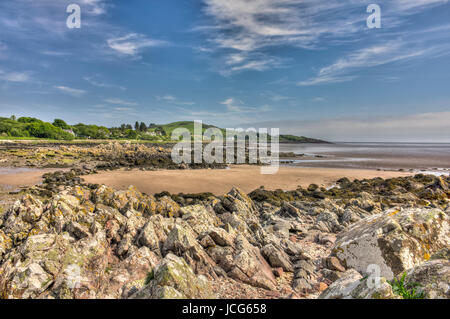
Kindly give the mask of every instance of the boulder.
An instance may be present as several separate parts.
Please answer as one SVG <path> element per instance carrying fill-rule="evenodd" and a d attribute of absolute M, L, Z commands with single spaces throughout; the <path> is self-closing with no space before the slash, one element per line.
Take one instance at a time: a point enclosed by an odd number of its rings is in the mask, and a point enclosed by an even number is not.
<path fill-rule="evenodd" d="M 166 240 L 163 245 L 163 252 L 166 253 L 171 252 L 180 255 L 191 248 L 195 246 L 199 245 L 197 241 L 194 232 L 190 228 L 184 227 L 180 225 L 176 225 L 169 234 Z"/>
<path fill-rule="evenodd" d="M 205 299 L 213 297 L 210 284 L 203 276 L 196 276 L 184 259 L 169 253 L 163 260 L 159 266 L 154 271 L 153 275 L 149 274 L 149 276 L 153 277 L 145 287 L 131 296 L 131 299 L 176 299 L 180 298 L 187 299 Z"/>
<path fill-rule="evenodd" d="M 370 278 L 364 278 L 357 272 L 353 269 L 350 269 L 339 279 L 330 285 L 319 297 L 319 299 L 399 299 L 399 297 L 394 294 L 391 284 L 384 278 L 380 278 L 378 282 L 374 282 L 372 283 Z"/>
<path fill-rule="evenodd" d="M 362 275 L 355 270 L 351 269 L 343 274 L 343 276 L 331 284 L 319 297 L 319 299 L 337 299 L 348 298 L 351 296 L 351 292 L 359 285 L 361 279 L 363 278 Z"/>
<path fill-rule="evenodd" d="M 438 209 L 415 208 L 391 209 L 381 214 L 370 216 L 351 226 L 339 235 L 332 252 L 341 262 L 346 267 L 353 268 L 365 274 L 369 265 L 379 265 L 381 272 L 381 276 L 390 280 L 399 274 L 429 259 L 434 252 L 450 245 L 450 239 L 448 217 L 445 213 Z"/>
<path fill-rule="evenodd" d="M 288 255 L 283 251 L 282 250 L 277 248 L 272 244 L 267 244 L 269 245 L 264 246 L 261 251 L 262 254 L 273 268 L 281 267 L 284 271 L 289 272 L 293 272 L 293 266 L 290 260 Z"/>
<path fill-rule="evenodd" d="M 236 280 L 249 284 L 253 286 L 271 290 L 275 289 L 276 281 L 270 266 L 260 253 L 260 250 L 248 242 L 244 236 L 239 234 L 236 237 L 232 246 L 228 246 L 224 247 L 218 246 L 208 248 L 207 252 L 215 262 L 219 266 L 231 277 Z"/>

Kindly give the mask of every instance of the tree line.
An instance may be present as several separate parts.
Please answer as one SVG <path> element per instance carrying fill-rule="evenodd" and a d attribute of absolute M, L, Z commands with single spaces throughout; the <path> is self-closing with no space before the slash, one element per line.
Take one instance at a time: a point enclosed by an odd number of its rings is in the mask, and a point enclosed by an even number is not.
<path fill-rule="evenodd" d="M 25 138 L 29 137 L 36 138 L 43 138 L 59 140 L 72 140 L 77 138 L 82 139 L 131 139 L 154 140 L 163 140 L 168 139 L 167 134 L 161 126 L 151 123 L 147 126 L 144 122 L 140 122 L 136 121 L 134 127 L 129 124 L 122 124 L 118 127 L 107 128 L 107 127 L 95 125 L 88 125 L 81 123 L 74 125 L 68 125 L 63 119 L 55 119 L 52 123 L 46 122 L 36 118 L 28 117 L 24 117 L 16 118 L 13 114 L 10 118 L 0 117 L 0 135 L 4 137 L 12 137 Z"/>

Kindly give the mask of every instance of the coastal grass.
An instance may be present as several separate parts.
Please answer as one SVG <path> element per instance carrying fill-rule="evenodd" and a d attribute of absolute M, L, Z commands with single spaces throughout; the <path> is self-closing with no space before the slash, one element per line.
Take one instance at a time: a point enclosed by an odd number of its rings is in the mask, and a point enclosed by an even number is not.
<path fill-rule="evenodd" d="M 154 278 L 154 270 L 153 270 L 149 272 L 148 271 L 145 281 L 145 285 L 149 285 L 150 283 Z"/>
<path fill-rule="evenodd" d="M 406 277 L 406 273 L 405 271 L 400 279 L 396 279 L 394 278 L 390 283 L 393 289 L 394 293 L 400 296 L 404 299 L 424 299 L 425 297 L 424 293 L 422 292 L 418 292 L 418 288 L 421 286 L 417 283 L 410 283 L 406 284 L 405 281 Z"/>

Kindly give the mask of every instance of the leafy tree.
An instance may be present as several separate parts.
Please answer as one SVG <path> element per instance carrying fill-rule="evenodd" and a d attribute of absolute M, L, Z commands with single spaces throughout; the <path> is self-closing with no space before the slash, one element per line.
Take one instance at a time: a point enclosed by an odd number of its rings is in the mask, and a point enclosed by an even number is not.
<path fill-rule="evenodd" d="M 109 137 L 110 136 L 110 132 L 106 127 L 93 125 L 86 125 L 81 123 L 74 126 L 73 127 L 74 132 L 80 137 L 84 138 L 101 139 L 105 139 Z"/>
<path fill-rule="evenodd" d="M 72 140 L 75 137 L 73 135 L 62 130 L 61 128 L 53 126 L 52 124 L 40 121 L 38 122 L 34 122 L 28 123 L 25 127 L 30 136 L 41 138 L 60 139 Z"/>
<path fill-rule="evenodd" d="M 53 123 L 52 123 L 53 125 L 62 129 L 70 129 L 70 127 L 64 120 L 60 119 L 55 119 Z"/>
<path fill-rule="evenodd" d="M 136 120 L 135 124 L 134 128 L 135 126 L 135 131 L 139 131 L 140 126 L 138 120 L 137 122 Z"/>
<path fill-rule="evenodd" d="M 147 127 L 145 123 L 143 122 L 141 122 L 140 125 L 139 129 L 142 133 L 143 132 L 147 131 Z"/>
<path fill-rule="evenodd" d="M 17 116 L 13 115 L 9 118 L 13 121 L 16 121 L 16 117 Z"/>
<path fill-rule="evenodd" d="M 129 130 L 125 133 L 127 134 L 127 138 L 132 139 L 137 139 L 138 135 L 136 131 L 130 130 Z"/>
<path fill-rule="evenodd" d="M 17 120 L 17 121 L 21 123 L 30 123 L 39 122 L 43 123 L 44 122 L 40 120 L 35 118 L 27 117 L 22 117 Z"/>

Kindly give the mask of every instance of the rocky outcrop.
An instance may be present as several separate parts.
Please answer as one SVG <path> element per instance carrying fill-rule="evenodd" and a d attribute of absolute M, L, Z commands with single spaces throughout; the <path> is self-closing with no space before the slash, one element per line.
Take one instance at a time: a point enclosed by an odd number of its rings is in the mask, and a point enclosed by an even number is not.
<path fill-rule="evenodd" d="M 359 181 L 338 180 L 337 186 L 329 190 L 316 186 L 287 192 L 259 190 L 247 195 L 236 187 L 220 198 L 210 194 L 190 195 L 161 193 L 154 196 L 143 194 L 133 187 L 119 191 L 106 186 L 58 183 L 54 174 L 57 194 L 38 191 L 40 187 L 34 187 L 0 215 L 0 298 L 231 298 L 261 298 L 316 297 L 323 291 L 321 298 L 399 298 L 389 281 L 405 274 L 405 284 L 420 283 L 420 291 L 426 298 L 448 298 L 448 251 L 439 249 L 449 246 L 448 211 L 448 179 L 419 176 L 404 179 Z M 376 280 L 368 274 L 368 265 L 381 268 Z"/>
<path fill-rule="evenodd" d="M 376 265 L 380 268 L 381 276 L 391 279 L 405 271 L 429 259 L 434 252 L 450 245 L 450 238 L 448 216 L 440 209 L 413 208 L 405 209 L 392 209 L 380 214 L 368 217 L 361 221 L 352 225 L 345 231 L 339 235 L 332 252 L 346 267 L 353 268 L 365 274 L 369 265 Z"/>
<path fill-rule="evenodd" d="M 243 193 L 235 189 L 227 197 L 223 206 L 230 210 L 217 215 L 212 206 L 196 205 L 181 207 L 168 196 L 157 199 L 140 193 L 133 186 L 124 191 L 116 191 L 106 186 L 90 189 L 78 186 L 68 187 L 44 203 L 28 194 L 14 204 L 1 218 L 0 231 L 1 244 L 0 277 L 0 293 L 3 298 L 127 298 L 132 296 L 141 298 L 200 298 L 211 295 L 207 289 L 207 281 L 220 278 L 232 278 L 238 282 L 265 289 L 275 290 L 276 282 L 272 268 L 263 256 L 259 247 L 250 243 L 247 238 L 255 230 L 253 223 L 258 223 L 258 211 L 253 202 Z M 282 249 L 267 245 L 265 250 L 274 267 L 282 261 L 289 268 L 289 257 Z M 239 217 L 241 232 L 221 219 L 225 213 Z M 156 279 L 144 287 L 142 282 L 152 271 Z M 264 230 L 259 226 L 258 232 L 264 235 Z M 181 276 L 185 282 L 180 282 L 179 271 Z"/>

